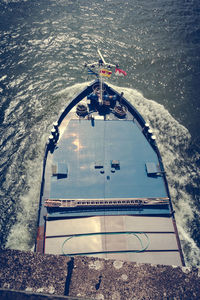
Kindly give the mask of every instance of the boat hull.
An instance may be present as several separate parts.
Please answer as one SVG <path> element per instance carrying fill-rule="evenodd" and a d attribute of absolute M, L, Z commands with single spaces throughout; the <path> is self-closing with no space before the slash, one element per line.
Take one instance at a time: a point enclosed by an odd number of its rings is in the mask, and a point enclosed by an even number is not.
<path fill-rule="evenodd" d="M 101 83 L 97 80 L 87 87 L 76 97 L 69 104 L 58 120 L 57 126 L 53 132 L 54 136 L 46 146 L 41 187 L 40 204 L 38 222 L 38 235 L 36 245 L 36 252 L 49 253 L 65 255 L 86 255 L 148 263 L 175 265 L 180 265 L 184 264 L 164 167 L 155 139 L 152 135 L 151 130 L 137 110 L 121 95 L 105 84 L 103 86 L 105 98 L 100 104 L 96 99 L 96 89 Z"/>

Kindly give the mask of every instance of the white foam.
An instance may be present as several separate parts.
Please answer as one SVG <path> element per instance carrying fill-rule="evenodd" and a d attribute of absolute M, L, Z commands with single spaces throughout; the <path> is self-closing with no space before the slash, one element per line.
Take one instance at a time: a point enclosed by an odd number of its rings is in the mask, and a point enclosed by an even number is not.
<path fill-rule="evenodd" d="M 37 146 L 39 150 L 40 155 L 36 159 L 32 160 L 28 158 L 30 156 L 26 155 L 24 158 L 23 164 L 24 164 L 27 171 L 27 175 L 26 184 L 29 188 L 28 192 L 26 191 L 21 195 L 20 200 L 20 207 L 19 211 L 17 215 L 17 222 L 13 225 L 7 240 L 6 247 L 11 249 L 28 250 L 33 250 L 34 234 L 34 226 L 36 226 L 40 192 L 40 187 L 42 172 L 42 165 L 44 152 L 44 148 L 49 132 L 45 132 L 42 136 Z M 69 102 L 87 86 L 87 82 L 82 84 L 77 84 L 71 87 L 66 88 L 57 93 L 53 94 L 55 98 L 60 97 L 60 113 L 68 102 Z M 13 161 L 13 163 L 8 170 L 7 175 L 6 181 L 9 185 L 12 182 L 13 178 L 14 171 L 17 167 L 18 156 L 16 156 Z M 10 113 L 14 108 L 15 104 L 13 103 L 9 108 L 6 115 L 10 114 Z M 22 145 L 21 143 L 21 148 L 25 147 L 28 140 L 24 139 Z M 15 183 L 16 185 L 20 186 L 21 182 Z M 58 103 L 57 101 L 56 109 L 58 109 Z M 52 123 L 56 120 L 52 120 Z M 38 130 L 38 131 L 40 135 L 40 130 Z M 21 177 L 20 180 L 24 180 Z M 34 131 L 34 127 L 32 130 Z"/>
<path fill-rule="evenodd" d="M 42 173 L 42 159 L 44 147 L 46 140 L 46 135 L 43 135 L 40 143 L 38 146 L 40 150 L 40 155 L 35 160 L 25 159 L 24 163 L 27 170 L 28 170 L 27 179 L 27 185 L 29 189 L 23 193 L 20 199 L 20 207 L 19 211 L 17 215 L 17 222 L 13 226 L 8 237 L 6 247 L 12 249 L 27 250 L 31 250 L 34 240 L 34 233 L 37 220 L 37 215 L 39 203 L 40 191 L 40 185 Z M 8 177 L 12 177 L 13 171 L 12 173 L 12 168 L 15 168 L 15 164 L 13 164 L 8 172 L 7 176 L 7 180 L 10 181 Z M 15 184 L 20 185 L 20 182 Z"/>
<path fill-rule="evenodd" d="M 5 80 L 7 77 L 7 75 L 5 75 L 1 77 L 0 80 L 1 81 Z"/>

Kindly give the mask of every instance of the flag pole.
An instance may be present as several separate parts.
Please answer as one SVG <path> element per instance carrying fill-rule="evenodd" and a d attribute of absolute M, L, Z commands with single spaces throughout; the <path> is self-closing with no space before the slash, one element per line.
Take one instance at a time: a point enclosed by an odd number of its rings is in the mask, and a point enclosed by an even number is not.
<path fill-rule="evenodd" d="M 103 85 L 102 70 L 102 65 L 105 64 L 106 64 L 106 63 L 99 49 L 97 49 L 97 51 L 99 55 L 100 58 L 99 63 L 99 71 L 100 87 L 100 104 L 103 104 Z"/>

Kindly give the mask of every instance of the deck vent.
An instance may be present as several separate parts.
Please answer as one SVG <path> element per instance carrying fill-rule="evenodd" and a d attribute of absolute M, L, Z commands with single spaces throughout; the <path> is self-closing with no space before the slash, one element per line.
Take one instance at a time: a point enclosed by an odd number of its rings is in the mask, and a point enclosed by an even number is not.
<path fill-rule="evenodd" d="M 99 169 L 103 168 L 103 163 L 101 161 L 97 161 L 96 163 L 95 161 L 95 169 Z"/>
<path fill-rule="evenodd" d="M 53 165 L 52 166 L 52 176 L 57 176 L 57 179 L 67 178 L 68 176 L 68 168 L 66 163 L 58 163 Z"/>
<path fill-rule="evenodd" d="M 146 171 L 148 176 L 155 176 L 159 175 L 159 171 L 157 165 L 153 162 L 148 162 L 144 165 L 146 166 Z"/>
<path fill-rule="evenodd" d="M 120 168 L 120 162 L 117 160 L 112 160 L 111 163 L 111 168 L 117 170 L 121 169 Z"/>

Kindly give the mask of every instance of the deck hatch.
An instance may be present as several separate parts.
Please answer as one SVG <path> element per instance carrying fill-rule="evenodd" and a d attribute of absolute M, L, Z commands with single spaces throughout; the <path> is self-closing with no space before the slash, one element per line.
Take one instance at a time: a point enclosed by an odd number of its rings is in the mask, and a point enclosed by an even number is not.
<path fill-rule="evenodd" d="M 147 173 L 148 176 L 157 175 L 159 171 L 156 164 L 153 162 L 148 162 L 145 164 Z"/>
<path fill-rule="evenodd" d="M 181 266 L 181 262 L 177 243 L 173 225 L 171 218 L 167 217 L 152 217 L 115 215 L 111 216 L 96 216 L 72 219 L 52 220 L 46 222 L 45 254 L 62 254 L 62 247 L 65 254 L 70 253 L 78 253 L 89 252 L 100 251 L 125 250 L 129 250 L 133 249 L 138 251 L 144 248 L 148 245 L 148 241 L 144 235 L 146 233 L 150 242 L 148 248 L 144 251 L 137 253 L 112 253 L 99 254 L 99 257 L 122 260 L 135 261 L 142 263 L 147 263 Z M 139 239 L 131 234 L 125 234 L 125 232 L 134 232 L 138 234 L 143 244 L 142 248 Z M 119 232 L 119 234 L 114 234 L 110 235 L 111 231 L 112 233 Z M 71 239 L 65 242 L 67 238 Z M 92 232 L 96 235 L 91 235 Z M 107 234 L 101 234 L 107 232 Z"/>
<path fill-rule="evenodd" d="M 95 164 L 95 169 L 100 169 L 104 167 L 103 162 L 99 161 L 96 161 Z"/>
<path fill-rule="evenodd" d="M 111 167 L 112 169 L 119 170 L 120 168 L 120 164 L 119 160 L 111 160 Z"/>
<path fill-rule="evenodd" d="M 57 164 L 53 164 L 52 167 L 52 176 L 57 176 L 58 179 L 65 178 L 67 178 L 68 174 L 68 168 L 66 163 L 64 163 L 58 162 Z"/>

